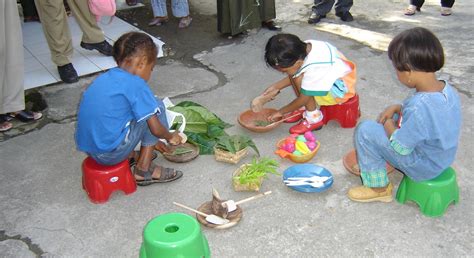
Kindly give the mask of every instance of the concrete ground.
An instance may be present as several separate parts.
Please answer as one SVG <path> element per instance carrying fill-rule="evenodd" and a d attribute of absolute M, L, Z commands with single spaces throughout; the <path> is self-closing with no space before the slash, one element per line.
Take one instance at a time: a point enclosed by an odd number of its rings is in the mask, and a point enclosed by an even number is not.
<path fill-rule="evenodd" d="M 411 92 L 397 81 L 384 49 L 392 37 L 402 30 L 415 26 L 425 26 L 436 33 L 445 47 L 446 65 L 439 73 L 439 77 L 447 79 L 457 88 L 462 101 L 463 123 L 459 148 L 453 167 L 457 173 L 460 192 L 460 203 L 450 206 L 442 218 L 429 218 L 422 215 L 415 204 L 383 203 L 360 204 L 350 201 L 345 195 L 349 188 L 360 184 L 360 179 L 347 173 L 343 168 L 341 158 L 352 146 L 353 129 L 343 129 L 334 121 L 316 133 L 323 146 L 311 162 L 325 167 L 333 173 L 335 183 L 328 191 L 321 193 L 300 193 L 287 188 L 276 175 L 264 181 L 262 191 L 272 190 L 270 196 L 243 205 L 243 218 L 237 226 L 226 230 L 202 229 L 208 240 L 213 257 L 284 257 L 347 256 L 473 256 L 473 176 L 472 172 L 473 120 L 474 49 L 472 45 L 474 3 L 470 1 L 456 1 L 453 16 L 440 17 L 438 1 L 427 1 L 421 13 L 411 17 L 404 16 L 402 11 L 406 6 L 406 1 L 393 0 L 385 1 L 372 0 L 356 1 L 352 11 L 356 21 L 344 24 L 331 13 L 320 25 L 306 24 L 311 1 L 277 0 L 277 20 L 283 27 L 283 31 L 295 34 L 304 39 L 313 38 L 331 42 L 358 65 L 358 89 L 363 119 L 374 119 L 385 106 L 402 101 Z M 43 121 L 30 125 L 16 124 L 16 129 L 0 135 L 0 200 L 0 257 L 137 257 L 142 240 L 142 229 L 150 219 L 168 212 L 188 212 L 171 204 L 175 201 L 195 207 L 211 199 L 211 188 L 217 189 L 223 198 L 237 200 L 253 195 L 245 192 L 234 192 L 231 186 L 231 174 L 238 166 L 214 161 L 214 156 L 201 156 L 189 163 L 173 164 L 160 157 L 156 162 L 184 170 L 184 177 L 177 182 L 140 188 L 132 195 L 114 194 L 106 204 L 98 205 L 90 203 L 81 186 L 81 163 L 85 155 L 75 150 L 74 135 L 76 109 L 81 93 L 94 77 L 87 77 L 74 84 L 58 84 L 39 89 L 48 106 Z M 258 134 L 247 131 L 235 123 L 238 114 L 249 107 L 250 100 L 262 92 L 270 83 L 279 79 L 282 75 L 266 67 L 263 60 L 263 49 L 267 39 L 275 33 L 265 30 L 257 30 L 229 39 L 216 31 L 215 3 L 210 0 L 196 0 L 190 2 L 194 20 L 192 26 L 185 31 L 178 31 L 174 20 L 164 27 L 145 28 L 151 16 L 146 8 L 137 8 L 131 13 L 121 13 L 138 26 L 142 26 L 149 32 L 161 36 L 171 49 L 168 57 L 161 59 L 149 83 L 157 95 L 171 97 L 173 101 L 191 100 L 204 105 L 223 119 L 237 125 L 227 130 L 230 134 L 245 133 L 252 137 L 263 155 L 280 160 L 280 172 L 294 164 L 276 157 L 273 153 L 276 141 L 286 136 L 290 125 L 285 124 L 268 133 Z M 268 106 L 280 107 L 293 97 L 289 89 Z M 403 176 L 399 172 L 389 176 L 396 187 Z"/>

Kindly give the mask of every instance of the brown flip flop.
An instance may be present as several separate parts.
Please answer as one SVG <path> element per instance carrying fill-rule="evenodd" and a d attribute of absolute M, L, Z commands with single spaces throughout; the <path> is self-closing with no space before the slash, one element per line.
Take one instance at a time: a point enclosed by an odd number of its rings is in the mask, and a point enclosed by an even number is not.
<path fill-rule="evenodd" d="M 347 153 L 343 158 L 343 164 L 346 169 L 348 172 L 357 176 L 360 176 L 360 171 L 359 166 L 357 162 L 357 157 L 355 149 L 353 149 Z M 387 163 L 386 167 L 387 173 L 388 174 L 392 173 L 395 169 L 394 167 Z"/>
<path fill-rule="evenodd" d="M 182 177 L 183 173 L 180 171 L 176 170 L 172 168 L 168 168 L 160 166 L 156 166 L 152 163 L 148 171 L 139 170 L 136 166 L 133 173 L 142 177 L 144 178 L 142 179 L 135 179 L 136 182 L 138 186 L 147 186 L 156 183 L 165 183 L 173 181 L 178 179 Z M 159 178 L 154 178 L 152 177 L 155 167 L 159 167 L 161 169 L 161 173 Z"/>

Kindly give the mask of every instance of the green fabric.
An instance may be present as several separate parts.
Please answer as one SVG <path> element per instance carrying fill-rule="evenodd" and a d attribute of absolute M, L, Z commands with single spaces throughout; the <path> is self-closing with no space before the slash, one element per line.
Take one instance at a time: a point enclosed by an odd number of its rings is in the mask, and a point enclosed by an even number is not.
<path fill-rule="evenodd" d="M 377 171 L 367 172 L 361 171 L 361 176 L 363 183 L 364 186 L 371 187 L 384 187 L 388 185 L 389 184 L 389 180 L 387 175 L 387 171 L 384 169 L 382 169 Z"/>
<path fill-rule="evenodd" d="M 390 138 L 390 144 L 391 146 L 395 151 L 396 152 L 401 155 L 406 155 L 410 154 L 413 150 L 414 149 L 407 148 L 402 145 L 397 141 L 392 139 L 392 135 L 393 136 L 395 132 L 393 132 L 391 137 Z"/>
<path fill-rule="evenodd" d="M 225 34 L 236 35 L 246 30 L 261 27 L 261 22 L 270 20 L 275 18 L 275 4 L 274 0 L 217 0 L 218 31 Z"/>
<path fill-rule="evenodd" d="M 301 89 L 301 94 L 308 96 L 327 96 L 329 92 L 330 91 L 311 91 L 303 89 Z"/>

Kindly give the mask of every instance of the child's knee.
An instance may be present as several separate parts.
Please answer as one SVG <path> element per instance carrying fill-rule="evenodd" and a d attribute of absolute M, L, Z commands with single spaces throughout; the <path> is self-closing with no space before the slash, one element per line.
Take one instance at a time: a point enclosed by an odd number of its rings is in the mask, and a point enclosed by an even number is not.
<path fill-rule="evenodd" d="M 384 133 L 383 126 L 380 124 L 374 121 L 370 120 L 365 120 L 358 124 L 358 125 L 355 131 L 355 138 L 358 139 L 364 139 L 366 140 L 370 138 L 379 138 L 381 133 Z"/>

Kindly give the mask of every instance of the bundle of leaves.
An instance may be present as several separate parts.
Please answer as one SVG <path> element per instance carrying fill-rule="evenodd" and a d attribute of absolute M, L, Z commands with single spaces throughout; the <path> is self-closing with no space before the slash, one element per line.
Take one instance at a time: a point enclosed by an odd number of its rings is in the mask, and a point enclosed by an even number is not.
<path fill-rule="evenodd" d="M 245 149 L 246 147 L 250 147 L 256 152 L 258 156 L 260 155 L 259 151 L 252 139 L 248 136 L 244 135 L 236 135 L 228 136 L 230 135 L 225 135 L 217 138 L 216 148 L 233 153 L 234 154 L 239 151 Z"/>
<path fill-rule="evenodd" d="M 216 115 L 201 105 L 191 101 L 183 101 L 174 106 L 169 108 L 171 110 L 183 114 L 186 120 L 186 125 L 184 133 L 188 136 L 188 142 L 192 143 L 200 148 L 200 154 L 213 154 L 213 149 L 217 141 L 217 138 L 221 136 L 227 136 L 227 133 L 223 130 L 232 126 L 232 125 L 225 122 Z M 181 122 L 178 118 L 172 126 L 172 129 L 178 128 Z"/>
<path fill-rule="evenodd" d="M 259 159 L 253 158 L 252 162 L 243 166 L 239 174 L 233 177 L 233 179 L 238 181 L 241 184 L 257 184 L 261 178 L 267 178 L 269 174 L 281 175 L 276 171 L 280 164 L 276 160 L 269 158 L 264 157 Z"/>

